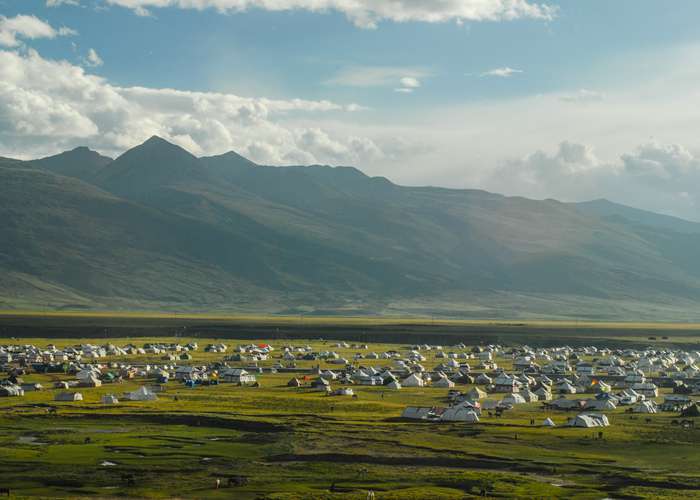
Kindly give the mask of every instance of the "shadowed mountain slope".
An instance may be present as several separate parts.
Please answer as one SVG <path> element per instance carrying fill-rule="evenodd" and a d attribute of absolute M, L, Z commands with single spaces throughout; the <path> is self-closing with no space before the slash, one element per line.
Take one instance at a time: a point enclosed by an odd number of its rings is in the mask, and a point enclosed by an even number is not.
<path fill-rule="evenodd" d="M 289 310 L 434 311 L 506 317 L 529 315 L 560 317 L 580 315 L 623 318 L 651 304 L 676 314 L 700 302 L 700 266 L 694 257 L 700 250 L 700 232 L 696 224 L 603 201 L 575 204 L 507 197 L 477 190 L 401 187 L 383 178 L 373 178 L 352 167 L 304 166 L 276 167 L 260 166 L 234 153 L 200 159 L 156 136 L 111 161 L 83 148 L 31 163 L 0 159 L 0 214 L 7 223 L 0 246 L 0 267 L 20 291 L 5 303 L 32 303 L 32 297 L 52 297 L 58 306 L 77 301 L 87 306 L 162 307 L 280 311 Z M 601 302 L 616 305 L 602 311 Z M 38 287 L 63 292 L 39 292 Z"/>

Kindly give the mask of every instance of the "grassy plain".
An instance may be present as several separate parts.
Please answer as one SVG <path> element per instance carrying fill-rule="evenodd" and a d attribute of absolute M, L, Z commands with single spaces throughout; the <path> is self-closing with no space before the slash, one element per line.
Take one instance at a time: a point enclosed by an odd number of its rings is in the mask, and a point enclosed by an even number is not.
<path fill-rule="evenodd" d="M 571 414 L 542 410 L 539 404 L 520 405 L 500 418 L 484 415 L 480 424 L 410 422 L 398 418 L 406 405 L 446 405 L 446 388 L 408 388 L 395 392 L 376 387 L 354 387 L 357 398 L 326 396 L 306 388 L 288 388 L 285 383 L 295 374 L 259 374 L 260 387 L 241 387 L 228 384 L 190 389 L 172 381 L 157 401 L 102 405 L 99 398 L 106 393 L 122 394 L 150 381 L 140 380 L 81 390 L 83 402 L 61 403 L 53 401 L 56 390 L 29 392 L 23 398 L 0 398 L 0 487 L 9 487 L 16 497 L 96 497 L 289 499 L 326 498 L 365 498 L 371 488 L 379 499 L 467 498 L 479 496 L 482 489 L 495 498 L 657 498 L 700 497 L 700 429 L 682 429 L 671 424 L 677 414 L 631 416 L 620 410 L 608 413 L 613 426 L 604 429 L 602 440 L 594 429 L 546 428 L 538 426 L 548 415 L 560 426 Z M 55 339 L 22 337 L 20 343 L 68 345 L 103 342 L 105 338 Z M 305 340 L 292 342 L 296 345 L 309 344 L 319 350 L 334 350 L 349 358 L 359 349 L 339 349 L 330 341 Z M 250 480 L 246 486 L 216 489 L 215 480 L 244 475 Z M 54 380 L 70 378 L 62 374 L 30 374 L 24 382 L 39 382 L 49 388 Z M 174 341 L 183 342 L 186 338 L 109 339 L 116 344 Z M 199 351 L 189 363 L 201 364 L 221 360 L 222 355 Z M 407 347 L 403 344 L 375 343 L 365 353 Z M 122 359 L 129 362 L 159 361 L 157 354 Z M 386 360 L 362 360 L 365 365 L 386 366 Z M 440 362 L 430 351 L 425 365 L 431 367 Z M 271 340 L 279 356 L 283 341 Z M 198 338 L 200 346 L 220 339 Z M 226 341 L 230 347 L 247 341 Z M 299 362 L 300 367 L 310 367 L 313 362 Z M 497 362 L 507 368 L 508 359 Z M 276 359 L 260 363 L 271 366 Z"/>

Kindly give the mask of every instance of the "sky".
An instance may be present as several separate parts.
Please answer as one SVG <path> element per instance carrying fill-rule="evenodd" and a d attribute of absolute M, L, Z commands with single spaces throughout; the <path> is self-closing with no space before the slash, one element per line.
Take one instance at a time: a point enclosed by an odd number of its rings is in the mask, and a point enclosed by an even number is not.
<path fill-rule="evenodd" d="M 0 155 L 25 159 L 47 156 L 82 144 L 113 157 L 157 134 L 201 156 L 234 150 L 264 165 L 312 164 L 353 165 L 372 176 L 384 176 L 399 184 L 488 190 L 511 195 L 577 201 L 602 198 L 700 222 L 700 65 L 699 1 L 664 2 L 643 0 L 239 0 L 0 0 Z"/>

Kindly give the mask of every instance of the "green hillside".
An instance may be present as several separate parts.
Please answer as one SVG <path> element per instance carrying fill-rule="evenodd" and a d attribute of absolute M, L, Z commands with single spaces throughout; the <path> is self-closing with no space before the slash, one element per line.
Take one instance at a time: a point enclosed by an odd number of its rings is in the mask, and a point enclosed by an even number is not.
<path fill-rule="evenodd" d="M 536 201 L 473 190 L 401 187 L 384 178 L 372 178 L 351 167 L 308 166 L 261 167 L 234 153 L 200 159 L 156 136 L 112 161 L 85 148 L 31 162 L 0 159 L 0 216 L 5 223 L 0 247 L 1 307 L 184 309 L 284 312 L 431 314 L 472 317 L 530 317 L 643 318 L 646 313 L 665 319 L 694 319 L 700 296 L 700 267 L 695 258 L 700 248 L 700 225 L 601 201 L 582 204 Z"/>

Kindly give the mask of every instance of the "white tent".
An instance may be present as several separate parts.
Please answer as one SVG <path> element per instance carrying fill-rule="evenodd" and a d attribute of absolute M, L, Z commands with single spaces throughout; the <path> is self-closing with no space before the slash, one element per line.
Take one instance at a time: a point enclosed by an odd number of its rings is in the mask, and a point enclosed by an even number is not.
<path fill-rule="evenodd" d="M 156 394 L 154 393 L 146 387 L 143 386 L 135 391 L 126 394 L 127 398 L 132 401 L 153 401 L 158 399 Z"/>
<path fill-rule="evenodd" d="M 486 392 L 482 390 L 477 387 L 474 387 L 466 393 L 466 397 L 470 400 L 476 401 L 484 398 L 488 396 Z"/>
<path fill-rule="evenodd" d="M 82 401 L 83 397 L 81 393 L 61 392 L 63 393 L 58 393 L 55 397 L 55 401 Z"/>
<path fill-rule="evenodd" d="M 80 380 L 84 380 L 92 378 L 98 378 L 100 374 L 99 370 L 98 370 L 94 368 L 87 368 L 80 371 L 76 374 L 76 378 Z"/>
<path fill-rule="evenodd" d="M 425 385 L 424 381 L 421 377 L 414 373 L 405 378 L 401 383 L 403 387 L 422 387 Z"/>
<path fill-rule="evenodd" d="M 527 402 L 537 402 L 539 399 L 538 395 L 526 388 L 523 388 L 519 393 L 520 396 Z"/>
<path fill-rule="evenodd" d="M 602 414 L 588 413 L 589 414 L 582 413 L 573 418 L 569 420 L 568 425 L 574 427 L 583 427 L 587 428 L 594 427 L 604 427 L 609 426 L 609 422 L 606 416 Z"/>
<path fill-rule="evenodd" d="M 393 390 L 400 390 L 402 386 L 401 385 L 398 381 L 395 380 L 386 385 L 386 388 Z"/>
<path fill-rule="evenodd" d="M 453 388 L 456 384 L 446 377 L 441 377 L 440 379 L 432 384 L 434 387 L 449 388 Z"/>
<path fill-rule="evenodd" d="M 540 401 L 551 401 L 553 398 L 551 391 L 549 390 L 544 386 L 543 386 L 534 391 L 534 392 L 538 397 L 539 402 Z"/>
<path fill-rule="evenodd" d="M 658 412 L 657 408 L 653 401 L 644 401 L 639 403 L 634 406 L 632 411 L 635 413 L 647 413 L 652 414 Z"/>
<path fill-rule="evenodd" d="M 543 423 L 543 426 L 548 427 L 555 427 L 556 425 L 551 418 L 549 418 L 549 417 L 545 419 Z"/>
<path fill-rule="evenodd" d="M 478 423 L 479 419 L 478 415 L 471 409 L 466 407 L 460 406 L 453 407 L 447 408 L 441 417 L 441 421 L 457 421 L 471 423 Z"/>
<path fill-rule="evenodd" d="M 611 411 L 617 408 L 616 404 L 610 399 L 606 399 L 602 400 L 589 400 L 586 404 L 586 409 L 588 410 L 592 409 L 593 410 L 597 410 L 601 411 L 602 410 Z"/>
<path fill-rule="evenodd" d="M 526 403 L 526 402 L 525 398 L 521 395 L 517 393 L 512 393 L 503 398 L 502 403 L 506 404 L 510 404 L 513 405 Z"/>

